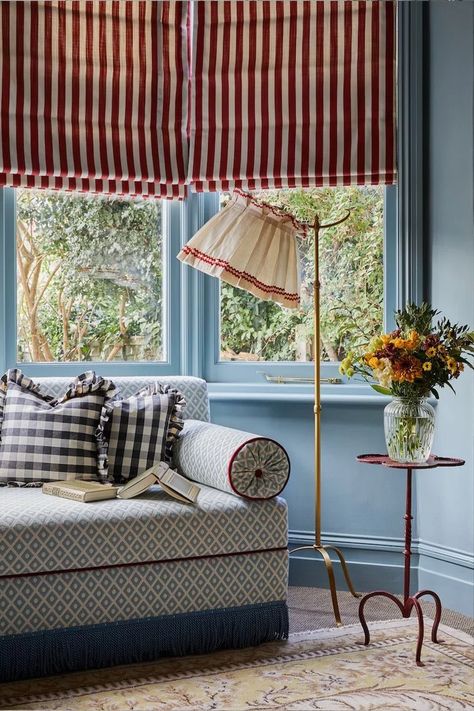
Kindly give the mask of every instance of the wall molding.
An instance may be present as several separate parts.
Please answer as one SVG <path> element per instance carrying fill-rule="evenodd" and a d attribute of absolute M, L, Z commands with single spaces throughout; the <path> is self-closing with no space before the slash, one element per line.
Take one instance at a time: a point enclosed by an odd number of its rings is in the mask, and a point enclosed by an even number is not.
<path fill-rule="evenodd" d="M 432 542 L 416 539 L 412 542 L 411 583 L 412 590 L 423 588 L 434 589 L 440 596 L 445 607 L 474 617 L 474 555 L 464 550 L 452 549 Z M 331 543 L 344 550 L 353 583 L 358 590 L 365 592 L 375 589 L 385 589 L 400 595 L 403 588 L 404 562 L 403 555 L 404 543 L 402 538 L 394 537 L 379 537 L 366 535 L 336 534 L 327 532 L 322 535 L 323 543 Z M 321 556 L 309 553 L 290 555 L 290 584 L 303 586 L 327 588 L 329 584 Z M 290 548 L 299 545 L 313 544 L 312 531 L 291 530 L 289 537 Z M 342 591 L 347 589 L 338 560 L 333 556 L 337 588 Z"/>
<path fill-rule="evenodd" d="M 378 552 L 404 553 L 404 539 L 400 537 L 393 537 L 352 534 L 342 534 L 327 532 L 322 532 L 323 543 L 332 543 L 337 547 Z M 474 555 L 467 551 L 452 548 L 417 538 L 412 541 L 412 553 L 419 556 L 421 555 L 473 570 L 474 570 Z M 314 535 L 311 531 L 290 529 L 289 534 L 289 546 L 311 545 L 314 539 Z M 400 564 L 404 563 L 401 558 Z"/>

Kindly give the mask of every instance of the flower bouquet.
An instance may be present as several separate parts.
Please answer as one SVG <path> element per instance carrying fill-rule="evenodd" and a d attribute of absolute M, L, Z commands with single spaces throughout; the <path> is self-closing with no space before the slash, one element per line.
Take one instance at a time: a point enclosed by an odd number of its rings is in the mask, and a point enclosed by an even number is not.
<path fill-rule="evenodd" d="M 468 358 L 474 356 L 474 332 L 469 332 L 467 325 L 459 326 L 444 318 L 432 326 L 433 318 L 440 313 L 424 303 L 419 306 L 411 303 L 395 314 L 397 329 L 392 332 L 375 337 L 359 354 L 351 350 L 340 366 L 340 372 L 349 377 L 359 373 L 378 392 L 396 398 L 385 409 L 384 417 L 386 442 L 389 456 L 398 462 L 417 463 L 425 462 L 430 454 L 434 434 L 435 414 L 427 399 L 430 394 L 439 399 L 438 388 L 447 386 L 454 390 L 450 381 L 458 378 L 465 366 L 474 367 Z"/>

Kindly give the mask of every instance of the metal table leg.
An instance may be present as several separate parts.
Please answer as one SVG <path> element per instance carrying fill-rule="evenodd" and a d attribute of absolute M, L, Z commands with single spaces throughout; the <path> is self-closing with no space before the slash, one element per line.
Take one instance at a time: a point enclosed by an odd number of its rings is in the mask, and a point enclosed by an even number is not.
<path fill-rule="evenodd" d="M 418 637 L 416 651 L 416 664 L 422 667 L 421 654 L 424 636 L 424 621 L 423 612 L 419 600 L 422 597 L 429 595 L 434 599 L 436 607 L 436 613 L 431 635 L 433 643 L 441 643 L 437 636 L 438 627 L 441 619 L 442 609 L 440 598 L 435 592 L 428 590 L 422 590 L 410 596 L 411 553 L 412 531 L 412 474 L 413 468 L 407 468 L 406 489 L 406 508 L 404 518 L 405 522 L 404 575 L 404 596 L 403 603 L 394 595 L 387 591 L 374 591 L 367 594 L 361 599 L 359 606 L 359 617 L 364 633 L 364 644 L 368 645 L 370 641 L 370 634 L 363 610 L 368 600 L 377 596 L 386 597 L 396 603 L 404 618 L 409 618 L 414 607 L 415 608 L 418 620 Z"/>

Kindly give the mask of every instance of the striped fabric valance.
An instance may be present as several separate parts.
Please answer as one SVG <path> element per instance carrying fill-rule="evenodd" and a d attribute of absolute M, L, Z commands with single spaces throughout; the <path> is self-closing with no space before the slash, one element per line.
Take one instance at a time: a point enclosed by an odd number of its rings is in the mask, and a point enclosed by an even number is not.
<path fill-rule="evenodd" d="M 0 53 L 1 105 L 0 185 L 6 185 L 173 197 L 183 194 L 187 175 L 188 17 L 188 1 L 77 0 L 71 1 L 0 2 L 2 49 Z"/>
<path fill-rule="evenodd" d="M 183 197 L 188 184 L 197 190 L 389 183 L 395 181 L 395 2 L 391 0 L 217 0 L 73 0 L 28 2 L 0 1 L 0 139 L 0 184 L 165 197 Z M 189 60 L 191 4 L 194 16 L 192 72 Z M 191 103 L 188 107 L 188 92 L 191 85 Z"/>
<path fill-rule="evenodd" d="M 194 10 L 194 75 L 192 86 L 190 162 L 190 181 L 197 190 L 225 190 L 235 187 L 251 188 L 391 183 L 395 181 L 395 2 L 388 1 L 253 0 L 226 0 L 218 2 L 197 0 Z"/>

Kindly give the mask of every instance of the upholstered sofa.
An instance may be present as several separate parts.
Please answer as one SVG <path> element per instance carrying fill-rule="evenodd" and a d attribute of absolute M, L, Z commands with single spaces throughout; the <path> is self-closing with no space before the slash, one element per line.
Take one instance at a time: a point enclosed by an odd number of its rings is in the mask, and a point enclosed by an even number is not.
<path fill-rule="evenodd" d="M 244 466 L 249 497 L 238 496 L 229 476 L 227 491 L 202 484 L 197 506 L 188 506 L 172 499 L 157 486 L 137 499 L 95 502 L 88 505 L 42 494 L 39 488 L 0 488 L 0 681 L 154 659 L 163 656 L 206 652 L 221 648 L 248 646 L 287 637 L 287 507 L 282 497 L 258 500 L 266 449 L 262 448 L 263 463 L 255 460 L 255 473 Z M 241 453 L 253 436 L 211 424 L 206 382 L 196 378 L 168 377 L 159 379 L 179 389 L 186 396 L 185 425 L 176 447 L 176 466 L 189 475 L 189 468 L 196 465 L 204 476 L 209 462 L 209 483 L 217 482 L 217 474 Z M 157 378 L 113 378 L 125 397 Z M 57 396 L 69 382 L 63 378 L 39 378 L 43 391 Z"/>

